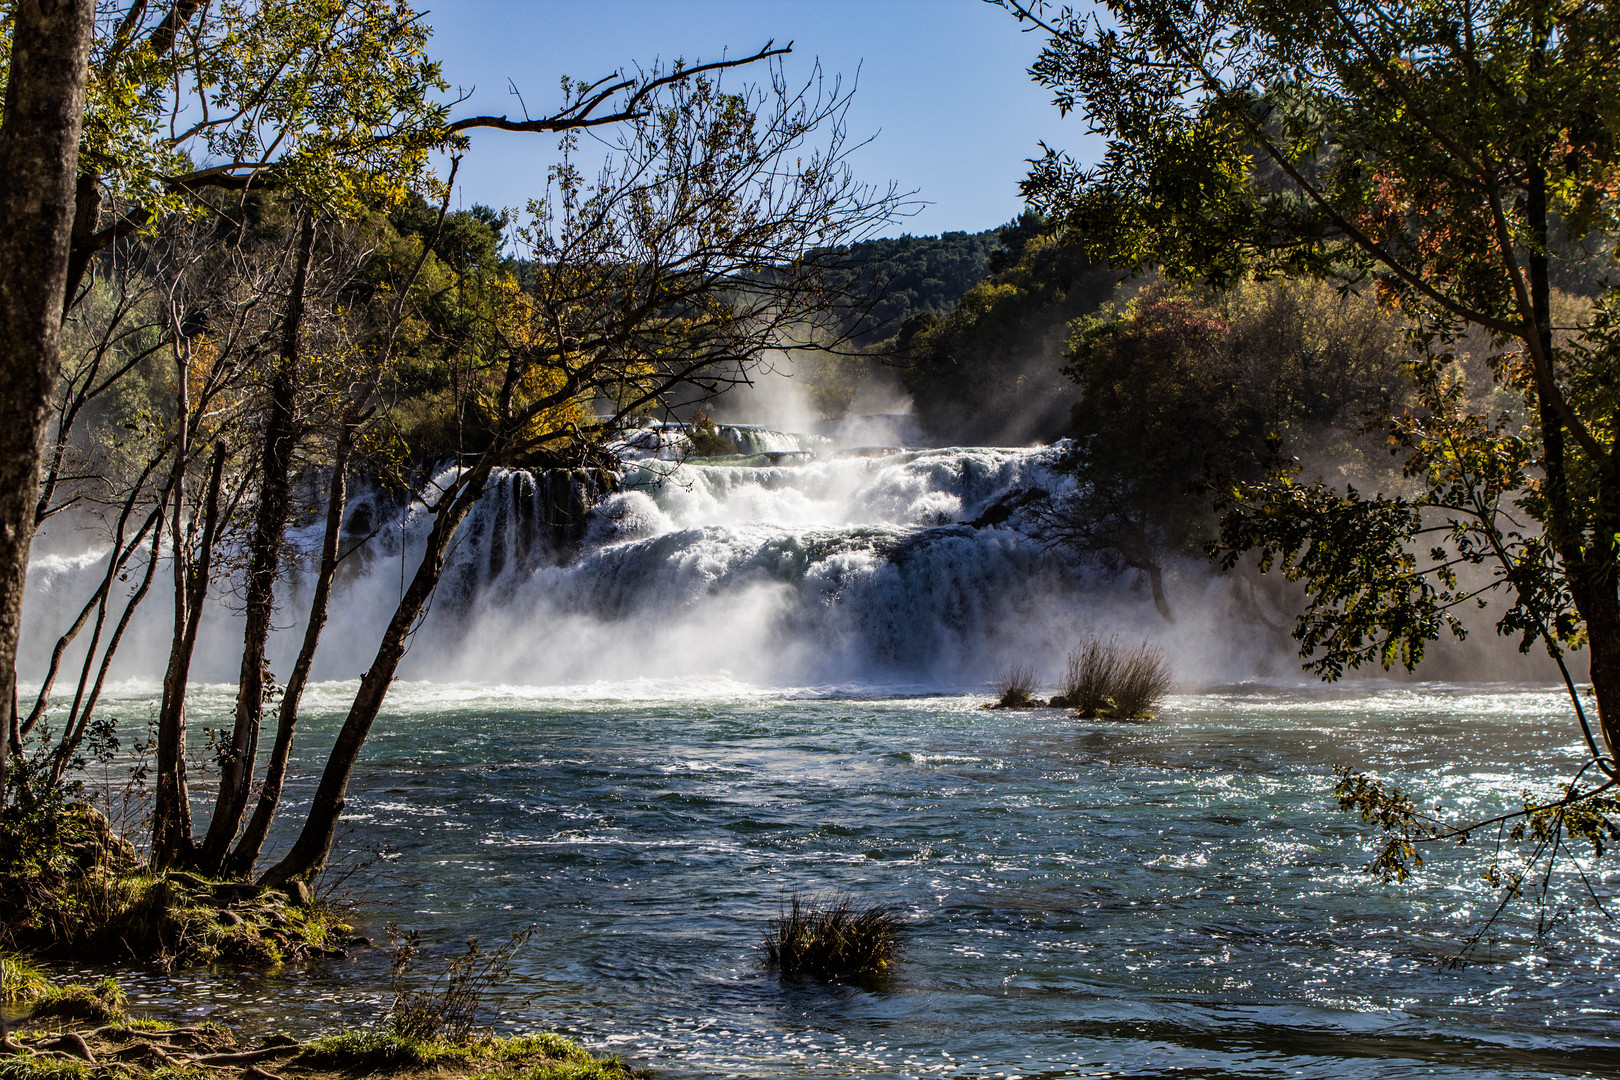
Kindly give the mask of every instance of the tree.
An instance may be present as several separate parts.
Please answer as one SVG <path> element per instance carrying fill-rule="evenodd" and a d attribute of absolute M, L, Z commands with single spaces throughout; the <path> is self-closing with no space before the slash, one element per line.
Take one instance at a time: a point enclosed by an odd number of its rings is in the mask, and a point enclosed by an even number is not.
<path fill-rule="evenodd" d="M 1000 230 L 1008 259 L 1004 269 L 967 291 L 948 315 L 939 318 L 927 310 L 912 316 L 897 336 L 895 348 L 906 365 L 902 376 L 924 426 L 941 439 L 1022 442 L 1035 438 L 1057 438 L 1064 433 L 1071 394 L 1057 370 L 1071 320 L 1092 311 L 1114 294 L 1118 275 L 1106 266 L 1096 265 L 1070 236 L 1030 235 L 1032 222 L 1024 220 Z"/>
<path fill-rule="evenodd" d="M 328 859 L 350 777 L 409 641 L 444 571 L 446 554 L 497 469 L 542 456 L 579 453 L 620 433 L 652 412 L 702 400 L 748 380 L 753 367 L 776 350 L 834 348 L 840 344 L 838 307 L 863 299 L 850 295 L 840 247 L 892 221 L 900 196 L 855 182 L 847 160 L 845 93 L 822 85 L 819 73 L 795 90 L 776 66 L 768 83 L 730 92 L 706 73 L 684 74 L 677 68 L 648 72 L 630 93 L 643 110 L 625 122 L 600 173 L 588 181 L 573 162 L 578 138 L 568 135 L 545 197 L 534 201 L 519 236 L 529 260 L 528 281 L 493 281 L 484 332 L 462 356 L 466 392 L 480 420 L 480 438 L 442 487 L 424 493 L 422 511 L 431 523 L 423 549 L 339 731 L 297 842 L 261 879 L 273 885 L 308 880 Z"/>
<path fill-rule="evenodd" d="M 1330 277 L 1398 305 L 1415 326 L 1417 407 L 1395 418 L 1387 434 L 1406 453 L 1412 493 L 1370 496 L 1286 477 L 1230 491 L 1226 560 L 1254 549 L 1308 586 L 1311 602 L 1295 633 L 1324 676 L 1369 662 L 1417 664 L 1429 639 L 1462 628 L 1453 611 L 1499 591 L 1507 600 L 1497 628 L 1554 654 L 1586 646 L 1606 754 L 1593 747 L 1611 774 L 1620 736 L 1620 444 L 1613 399 L 1620 349 L 1611 290 L 1572 326 L 1555 324 L 1552 265 L 1577 257 L 1605 262 L 1620 203 L 1615 117 L 1620 116 L 1620 12 L 1605 3 L 1467 2 L 1373 4 L 1308 0 L 1199 0 L 1171 5 L 1122 0 L 1108 4 L 1108 19 L 1012 0 L 1001 4 L 1049 35 L 1033 71 L 1064 111 L 1081 109 L 1109 148 L 1091 169 L 1053 150 L 1036 162 L 1024 188 L 1034 204 L 1075 227 L 1093 252 L 1123 266 L 1156 265 L 1172 276 L 1225 284 L 1248 274 L 1302 273 Z M 1471 327 L 1493 342 L 1492 378 L 1520 407 L 1485 411 L 1462 388 L 1455 342 Z M 1486 569 L 1484 582 L 1456 576 L 1461 566 Z"/>
<path fill-rule="evenodd" d="M 193 251 L 166 281 L 171 297 L 161 334 L 174 362 L 174 398 L 157 409 L 170 419 L 166 465 L 130 488 L 106 588 L 64 637 L 63 647 L 89 622 L 92 654 L 102 639 L 112 579 L 150 538 L 152 552 L 168 551 L 175 584 L 175 626 L 157 731 L 153 861 L 220 869 L 243 817 L 255 764 L 266 677 L 263 658 L 287 522 L 289 473 L 305 438 L 290 412 L 300 394 L 304 274 L 268 288 L 259 303 L 237 304 L 220 283 L 246 281 L 237 255 L 263 243 L 256 220 L 269 194 L 311 223 L 323 215 L 350 222 L 447 190 L 428 168 L 432 151 L 461 149 L 472 128 L 553 134 L 643 120 L 662 87 L 785 53 L 769 45 L 755 54 L 661 73 L 566 84 L 561 108 L 543 117 L 472 116 L 453 120 L 437 66 L 424 53 L 430 28 L 403 0 L 260 0 L 220 6 L 190 1 L 158 6 L 137 1 L 100 7 L 87 70 L 81 55 L 79 85 L 88 84 L 65 280 L 58 280 L 57 309 L 75 309 L 93 294 L 98 267 L 116 268 L 118 246 L 188 227 L 192 238 L 213 239 L 215 251 Z M 248 614 L 237 716 L 222 757 L 222 782 L 213 822 L 199 847 L 192 836 L 186 778 L 186 679 L 202 606 L 219 571 L 214 549 L 231 536 L 236 506 L 247 506 L 256 525 L 241 542 L 248 553 L 243 589 Z M 43 518 L 85 496 L 74 484 L 61 485 L 61 465 L 72 453 L 78 389 L 67 394 L 36 516 Z M 371 364 L 370 389 L 346 398 L 331 446 L 346 451 L 373 416 L 385 361 Z M 228 412 L 264 435 L 264 449 L 251 464 L 238 461 L 241 446 L 205 436 L 204 427 L 223 432 L 222 398 L 230 398 Z M 89 657 L 70 720 L 53 752 L 58 763 L 69 761 L 95 701 Z M 159 478 L 159 512 L 140 529 L 140 483 Z M 104 668 L 145 589 L 137 587 L 102 654 Z M 382 354 L 390 352 L 408 308 L 394 305 Z M 255 824 L 234 860 L 255 854 L 262 835 Z M 50 678 L 32 716 L 36 724 L 48 699 Z M 199 268 L 234 270 L 212 281 Z M 236 336 L 223 343 L 220 322 Z M 306 256 L 282 264 L 307 266 Z"/>
<path fill-rule="evenodd" d="M 1259 482 L 1283 455 L 1335 459 L 1336 468 L 1362 481 L 1385 471 L 1359 432 L 1369 417 L 1401 398 L 1404 342 L 1400 320 L 1365 297 L 1342 295 L 1323 282 L 1277 280 L 1217 290 L 1180 288 L 1161 281 L 1147 283 L 1122 310 L 1110 306 L 1072 323 L 1064 371 L 1080 391 L 1070 417 L 1074 447 L 1059 466 L 1078 480 L 1077 490 L 1032 507 L 1042 538 L 1101 560 L 1113 571 L 1129 568 L 1145 577 L 1160 615 L 1172 617 L 1163 581 L 1169 559 L 1199 557 L 1216 534 L 1210 496 L 1214 483 Z M 1255 582 L 1233 583 L 1239 597 L 1249 599 Z"/>
<path fill-rule="evenodd" d="M 1019 0 L 993 0 L 1049 35 L 1033 71 L 1065 112 L 1080 108 L 1109 147 L 1091 169 L 1049 149 L 1023 186 L 1031 202 L 1076 228 L 1096 254 L 1124 266 L 1156 266 L 1174 278 L 1224 285 L 1252 275 L 1300 274 L 1326 278 L 1398 308 L 1409 323 L 1411 402 L 1383 425 L 1390 449 L 1403 458 L 1403 483 L 1368 496 L 1348 484 L 1301 481 L 1297 468 L 1257 483 L 1228 485 L 1216 553 L 1227 568 L 1251 557 L 1304 586 L 1307 603 L 1293 631 L 1310 666 L 1328 680 L 1366 663 L 1413 668 L 1442 633 L 1466 634 L 1457 611 L 1501 598 L 1497 632 L 1549 653 L 1564 681 L 1592 758 L 1559 792 L 1487 821 L 1429 812 L 1370 778 L 1347 772 L 1336 789 L 1340 803 L 1390 834 L 1372 869 L 1397 879 L 1422 862 L 1421 844 L 1466 841 L 1477 828 L 1497 824 L 1519 867 L 1503 873 L 1494 859 L 1484 877 L 1503 891 L 1497 913 L 1528 891 L 1544 903 L 1553 863 L 1572 841 L 1589 841 L 1597 856 L 1619 831 L 1609 790 L 1620 782 L 1620 440 L 1614 387 L 1620 374 L 1620 294 L 1613 255 L 1620 195 L 1615 123 L 1620 114 L 1620 11 L 1606 3 L 1502 0 L 1388 4 L 1339 0 L 1188 0 L 1167 6 L 1118 0 L 1092 16 Z M 1587 648 L 1596 732 L 1566 660 L 1567 651 Z M 1588 302 L 1559 296 L 1555 280 L 1598 294 Z M 1469 360 L 1467 338 L 1484 339 L 1485 364 Z"/>
<path fill-rule="evenodd" d="M 0 118 L 0 382 L 7 388 L 0 398 L 0 715 L 6 718 L 0 765 L 21 749 L 16 702 L 15 659 L 28 554 L 35 525 L 35 503 L 48 415 L 60 365 L 61 304 L 74 219 L 75 181 L 86 88 L 86 65 L 95 6 L 91 0 L 40 0 L 18 5 L 9 22 L 9 55 L 6 60 L 4 111 Z"/>

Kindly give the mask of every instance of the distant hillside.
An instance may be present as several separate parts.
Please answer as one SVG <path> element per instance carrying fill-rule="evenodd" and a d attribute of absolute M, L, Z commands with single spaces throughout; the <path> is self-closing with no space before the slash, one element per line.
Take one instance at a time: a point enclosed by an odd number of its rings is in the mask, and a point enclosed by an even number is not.
<path fill-rule="evenodd" d="M 1001 245 L 1001 230 L 990 230 L 978 233 L 947 232 L 937 236 L 904 236 L 863 242 L 849 247 L 849 264 L 884 294 L 853 336 L 857 344 L 868 345 L 893 337 L 909 317 L 926 312 L 944 316 L 952 311 L 960 298 L 991 274 L 992 255 Z"/>

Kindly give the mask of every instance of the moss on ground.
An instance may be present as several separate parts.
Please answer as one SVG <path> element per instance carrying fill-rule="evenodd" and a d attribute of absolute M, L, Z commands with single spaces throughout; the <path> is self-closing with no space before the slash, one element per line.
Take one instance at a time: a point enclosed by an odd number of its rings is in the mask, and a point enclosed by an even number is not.
<path fill-rule="evenodd" d="M 381 1030 L 340 1032 L 302 1043 L 282 1035 L 271 1035 L 252 1044 L 241 1042 L 231 1030 L 213 1022 L 184 1027 L 127 1016 L 127 999 L 114 979 L 54 985 L 25 981 L 25 975 L 39 976 L 37 971 L 18 964 L 17 985 L 28 988 L 19 1000 L 33 1003 L 31 1016 L 12 1031 L 13 1049 L 0 1046 L 0 1080 L 200 1080 L 221 1075 L 220 1069 L 240 1070 L 245 1077 L 273 1076 L 282 1080 L 351 1080 L 358 1076 L 434 1080 L 635 1080 L 646 1075 L 613 1058 L 598 1058 L 561 1034 L 543 1033 L 511 1037 L 481 1036 L 459 1045 L 440 1040 L 412 1040 Z"/>
<path fill-rule="evenodd" d="M 75 982 L 60 986 L 50 986 L 32 1000 L 31 1020 L 58 1018 L 69 1021 L 79 1021 L 98 1026 L 112 1024 L 126 1019 L 125 1010 L 127 1000 L 121 987 L 114 979 L 104 978 L 92 983 Z"/>
<path fill-rule="evenodd" d="M 253 967 L 266 967 L 293 960 L 341 954 L 352 929 L 333 909 L 322 905 L 299 906 L 284 893 L 239 882 L 211 880 L 176 872 L 155 874 L 141 870 L 117 872 L 94 867 L 62 888 L 53 904 L 33 909 L 4 929 L 12 941 L 33 954 L 56 959 L 136 960 L 162 967 L 224 962 Z"/>

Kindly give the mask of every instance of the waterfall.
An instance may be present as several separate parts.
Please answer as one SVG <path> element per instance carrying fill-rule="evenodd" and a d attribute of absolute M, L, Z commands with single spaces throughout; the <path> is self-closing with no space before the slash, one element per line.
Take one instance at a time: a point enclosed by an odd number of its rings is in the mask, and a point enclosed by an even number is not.
<path fill-rule="evenodd" d="M 907 448 L 882 441 L 905 433 L 897 419 L 879 417 L 813 436 L 733 424 L 717 430 L 738 448 L 734 456 L 681 460 L 681 427 L 649 423 L 618 445 L 622 470 L 499 470 L 456 536 L 438 593 L 401 669 L 402 678 L 545 685 L 726 678 L 763 686 L 962 688 L 981 685 L 1003 663 L 1020 659 L 1054 672 L 1081 629 L 1091 623 L 1158 634 L 1163 628 L 1141 597 L 1065 552 L 1049 550 L 1033 537 L 1018 496 L 1063 490 L 1073 482 L 1056 469 L 1060 448 Z M 431 526 L 430 505 L 456 474 L 453 466 L 441 470 L 409 500 L 358 484 L 343 526 L 346 552 L 315 677 L 352 678 L 364 671 Z M 103 558 L 93 550 L 39 555 L 30 580 L 23 673 L 38 672 L 54 635 L 93 588 Z M 321 524 L 310 520 L 290 534 L 295 571 L 282 593 L 271 653 L 277 672 L 285 671 L 301 633 Z M 194 669 L 201 680 L 233 679 L 241 640 L 229 587 L 220 589 Z M 130 648 L 117 669 L 124 676 L 153 677 L 167 646 L 165 602 L 154 590 L 141 619 L 144 647 Z"/>

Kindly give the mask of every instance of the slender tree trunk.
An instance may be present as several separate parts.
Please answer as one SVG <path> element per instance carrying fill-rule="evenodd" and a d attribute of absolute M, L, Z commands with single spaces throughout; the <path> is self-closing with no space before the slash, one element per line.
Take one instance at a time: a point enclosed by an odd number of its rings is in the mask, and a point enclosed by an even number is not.
<path fill-rule="evenodd" d="M 263 875 L 262 883 L 273 886 L 311 879 L 326 864 L 345 801 L 347 785 L 364 742 L 381 708 L 407 644 L 443 572 L 446 554 L 458 528 L 481 496 L 493 468 L 494 454 L 488 454 L 468 472 L 438 514 L 420 563 L 383 636 L 373 663 L 365 674 L 327 762 L 301 834 L 289 854 Z"/>
<path fill-rule="evenodd" d="M 234 876 L 249 876 L 257 863 L 270 828 L 279 807 L 301 702 L 327 616 L 331 588 L 338 567 L 342 520 L 346 505 L 346 471 L 353 444 L 352 426 L 341 434 L 333 466 L 320 562 L 305 635 L 280 703 L 277 729 L 257 805 L 247 827 L 224 868 Z"/>
<path fill-rule="evenodd" d="M 297 408 L 299 348 L 309 270 L 315 235 L 313 216 L 304 213 L 298 257 L 284 323 L 282 354 L 271 376 L 260 460 L 260 495 L 251 542 L 246 594 L 244 644 L 231 744 L 221 769 L 220 785 L 212 820 L 198 863 L 205 872 L 217 874 L 222 869 L 246 807 L 256 759 L 266 689 L 266 650 L 274 607 L 274 595 L 291 502 L 291 464 L 297 441 Z"/>
<path fill-rule="evenodd" d="M 219 501 L 226 447 L 222 441 L 215 446 L 203 507 L 200 536 L 194 546 L 179 531 L 179 509 L 171 543 L 176 564 L 176 625 L 158 718 L 156 787 L 153 817 L 152 864 L 160 868 L 191 862 L 194 852 L 185 755 L 187 681 L 208 586 L 212 553 L 219 523 Z M 178 508 L 182 491 L 177 483 L 173 496 Z M 195 558 L 188 558 L 186 549 L 195 546 Z"/>
<path fill-rule="evenodd" d="M 1155 561 L 1149 560 L 1145 564 L 1144 571 L 1148 578 L 1152 598 L 1156 611 L 1165 621 L 1173 624 L 1175 620 L 1171 609 L 1168 603 L 1164 587 L 1162 567 Z"/>
<path fill-rule="evenodd" d="M 118 523 L 113 528 L 112 548 L 107 555 L 107 570 L 99 587 L 79 612 L 79 616 L 50 649 L 50 661 L 32 708 L 23 724 L 23 738 L 28 738 L 28 734 L 50 707 L 50 699 L 62 665 L 62 658 L 93 610 L 107 611 L 107 600 L 113 583 L 123 571 L 149 529 L 157 528 L 164 517 L 164 501 L 168 491 L 162 493 L 136 535 L 127 545 L 122 538 L 147 479 L 168 454 L 160 453 L 148 461 L 123 501 L 123 507 L 118 510 Z M 79 694 L 84 692 L 84 681 L 79 679 Z M 97 653 L 93 642 L 87 654 Z"/>
<path fill-rule="evenodd" d="M 102 199 L 98 176 L 88 172 L 78 177 L 75 195 L 75 209 L 70 238 L 70 250 L 66 271 L 66 279 L 63 297 L 63 312 L 69 311 L 75 302 L 95 251 L 92 245 L 92 239 L 99 226 Z"/>
<path fill-rule="evenodd" d="M 57 640 L 41 686 L 28 716 L 21 726 L 24 739 L 43 716 L 48 708 L 64 654 L 95 610 L 98 614 L 97 637 L 113 584 L 140 546 L 146 534 L 160 523 L 164 510 L 161 500 L 150 512 L 133 539 L 126 544 L 124 539 L 129 517 L 133 511 L 145 481 L 156 461 L 143 472 L 126 497 L 114 530 L 114 538 L 109 552 L 107 569 L 97 590 L 87 602 L 74 622 Z M 90 664 L 97 644 L 93 640 L 87 651 L 86 665 Z M 82 695 L 84 684 L 82 677 L 77 691 Z"/>
<path fill-rule="evenodd" d="M 147 564 L 138 587 L 128 600 L 112 635 L 103 651 L 94 681 L 86 692 L 81 680 L 79 695 L 83 697 L 82 710 L 77 695 L 74 708 L 70 715 L 70 729 L 65 733 L 53 770 L 53 782 L 59 780 L 88 731 L 111 665 L 131 621 L 150 589 L 161 554 L 162 528 L 161 504 L 152 537 Z"/>
<path fill-rule="evenodd" d="M 1542 490 L 1548 506 L 1547 531 L 1565 571 L 1572 600 L 1586 626 L 1590 667 L 1589 678 L 1598 706 L 1599 726 L 1610 757 L 1620 761 L 1620 581 L 1615 556 L 1605 542 L 1589 545 L 1573 524 L 1564 426 L 1544 392 L 1538 393 L 1538 419 L 1541 433 L 1545 475 Z M 1526 262 L 1533 334 L 1546 362 L 1550 382 L 1554 361 L 1548 243 L 1549 223 L 1546 167 L 1541 159 L 1528 162 L 1526 185 L 1526 213 L 1533 235 Z M 1620 479 L 1612 462 L 1593 462 L 1598 470 L 1598 511 L 1595 531 L 1598 537 L 1611 537 L 1620 532 Z M 1532 54 L 1532 74 L 1539 78 L 1543 63 L 1539 51 L 1546 49 L 1547 29 L 1543 22 L 1535 27 L 1539 50 Z"/>
<path fill-rule="evenodd" d="M 0 387 L 0 566 L 0 705 L 7 733 L 19 730 L 15 666 L 22 602 L 50 404 L 59 373 L 61 313 L 75 203 L 75 185 L 95 0 L 20 0 L 13 7 L 8 78 L 0 131 Z"/>

